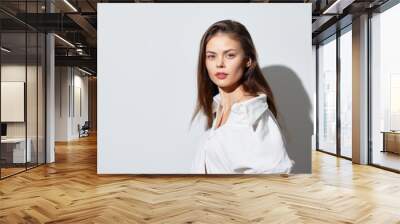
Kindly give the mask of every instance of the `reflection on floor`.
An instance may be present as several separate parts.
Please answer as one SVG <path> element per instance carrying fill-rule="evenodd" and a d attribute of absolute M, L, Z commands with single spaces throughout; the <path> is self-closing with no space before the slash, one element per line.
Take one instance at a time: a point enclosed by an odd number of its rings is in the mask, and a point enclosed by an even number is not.
<path fill-rule="evenodd" d="M 374 151 L 372 159 L 373 160 L 373 164 L 375 164 L 393 169 L 400 170 L 400 155 L 390 152 L 382 152 L 377 150 L 375 151 Z"/>
<path fill-rule="evenodd" d="M 25 170 L 25 166 L 24 168 L 1 168 L 1 177 L 3 178 L 11 175 Z"/>
<path fill-rule="evenodd" d="M 0 163 L 2 168 L 0 168 L 1 169 L 0 171 L 1 175 L 0 177 L 3 178 L 26 170 L 25 164 L 8 164 Z M 26 165 L 28 170 L 29 169 L 32 167 L 34 167 L 37 165 L 34 163 L 29 163 Z"/>
<path fill-rule="evenodd" d="M 352 158 L 352 149 L 348 147 L 342 147 L 341 150 L 341 155 L 345 157 Z"/>

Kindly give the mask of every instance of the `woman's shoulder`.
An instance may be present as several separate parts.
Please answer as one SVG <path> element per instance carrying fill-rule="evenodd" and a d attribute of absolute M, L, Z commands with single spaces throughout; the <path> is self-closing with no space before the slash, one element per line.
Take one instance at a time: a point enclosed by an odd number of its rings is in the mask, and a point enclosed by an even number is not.
<path fill-rule="evenodd" d="M 232 107 L 232 111 L 241 114 L 243 114 L 248 117 L 251 123 L 258 119 L 268 108 L 266 97 L 268 97 L 264 94 L 260 94 L 256 96 L 249 96 L 248 99 L 235 104 Z"/>
<path fill-rule="evenodd" d="M 264 93 L 259 93 L 255 94 L 245 94 L 242 98 L 238 103 L 241 104 L 251 104 L 265 101 L 266 102 L 267 95 Z"/>
<path fill-rule="evenodd" d="M 257 97 L 260 97 L 260 95 L 252 95 L 248 94 L 250 95 L 244 95 L 242 98 L 238 103 L 244 102 Z"/>

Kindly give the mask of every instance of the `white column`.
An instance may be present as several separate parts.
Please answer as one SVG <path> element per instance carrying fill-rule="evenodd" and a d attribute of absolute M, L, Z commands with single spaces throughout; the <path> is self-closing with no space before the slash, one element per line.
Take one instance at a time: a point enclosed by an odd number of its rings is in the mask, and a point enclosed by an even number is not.
<path fill-rule="evenodd" d="M 55 128 L 55 47 L 54 34 L 50 33 L 46 35 L 46 63 L 47 61 L 46 70 L 46 86 L 47 84 L 46 91 L 46 163 L 50 163 L 55 162 L 55 146 L 54 142 Z M 50 12 L 54 11 L 54 7 L 51 1 L 47 1 L 47 5 L 45 6 L 49 9 L 46 11 Z"/>
<path fill-rule="evenodd" d="M 352 90 L 353 97 L 352 104 L 352 162 L 360 164 L 367 164 L 368 160 L 368 97 L 368 81 L 367 83 L 368 74 L 368 16 L 365 14 L 353 20 L 352 29 L 352 60 L 353 64 Z"/>

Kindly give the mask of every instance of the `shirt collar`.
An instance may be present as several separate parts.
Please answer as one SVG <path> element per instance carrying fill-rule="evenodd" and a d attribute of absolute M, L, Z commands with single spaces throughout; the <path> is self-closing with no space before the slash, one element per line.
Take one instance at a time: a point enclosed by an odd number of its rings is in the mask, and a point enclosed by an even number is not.
<path fill-rule="evenodd" d="M 248 117 L 249 121 L 253 124 L 261 115 L 268 107 L 266 94 L 262 93 L 261 93 L 257 96 L 252 98 L 238 103 L 234 103 L 232 106 L 231 111 L 234 112 L 245 111 Z M 213 102 L 212 109 L 213 113 L 217 112 L 217 110 L 221 102 L 221 97 L 219 92 L 218 94 L 213 97 Z"/>
<path fill-rule="evenodd" d="M 219 93 L 213 97 L 212 109 L 213 113 L 217 111 L 219 105 L 221 100 L 221 97 Z"/>

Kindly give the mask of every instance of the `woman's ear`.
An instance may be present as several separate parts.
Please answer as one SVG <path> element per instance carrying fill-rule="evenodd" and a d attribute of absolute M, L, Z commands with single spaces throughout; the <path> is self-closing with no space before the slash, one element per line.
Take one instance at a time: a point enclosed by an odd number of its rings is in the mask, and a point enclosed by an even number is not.
<path fill-rule="evenodd" d="M 250 67 L 252 62 L 251 58 L 249 58 L 246 64 L 246 67 Z"/>

